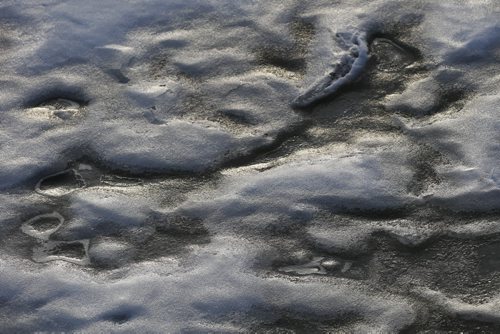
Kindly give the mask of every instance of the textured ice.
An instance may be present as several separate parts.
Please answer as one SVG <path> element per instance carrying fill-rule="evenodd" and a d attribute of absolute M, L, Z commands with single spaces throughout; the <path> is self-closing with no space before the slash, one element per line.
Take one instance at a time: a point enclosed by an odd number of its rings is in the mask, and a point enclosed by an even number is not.
<path fill-rule="evenodd" d="M 64 222 L 64 218 L 58 212 L 53 212 L 53 213 L 38 215 L 23 223 L 21 230 L 26 234 L 36 238 L 44 240 L 48 240 L 51 234 L 58 230 Z"/>
<path fill-rule="evenodd" d="M 221 164 L 232 149 L 238 145 L 236 139 L 218 129 L 207 126 L 196 125 L 181 121 L 174 121 L 162 127 L 152 125 L 132 128 L 121 122 L 108 125 L 96 136 L 93 151 L 100 151 L 99 157 L 113 168 L 136 173 L 141 172 L 202 172 Z M 129 145 L 134 141 L 137 145 Z M 203 148 L 199 145 L 203 144 Z"/>
<path fill-rule="evenodd" d="M 406 111 L 404 110 L 422 112 L 426 114 L 430 113 L 438 104 L 439 92 L 439 86 L 436 81 L 431 78 L 425 78 L 412 83 L 407 88 L 402 94 L 395 94 L 387 97 L 387 102 L 386 106 L 389 110 L 398 111 Z"/>
<path fill-rule="evenodd" d="M 36 185 L 35 190 L 39 193 L 43 195 L 52 196 L 56 197 L 65 195 L 70 193 L 80 188 L 85 187 L 85 181 L 78 171 L 74 169 L 69 169 L 48 176 L 41 179 Z"/>
<path fill-rule="evenodd" d="M 488 302 L 482 303 L 478 305 L 473 305 L 456 299 L 448 298 L 441 293 L 428 289 L 421 289 L 423 290 L 418 292 L 437 306 L 444 309 L 447 312 L 457 317 L 469 320 L 489 323 L 490 322 L 498 324 L 500 321 L 499 311 L 500 313 L 500 305 L 498 297 Z"/>
<path fill-rule="evenodd" d="M 436 115 L 436 120 L 431 123 L 418 127 L 413 128 L 409 131 L 414 134 L 421 140 L 426 141 L 448 155 L 449 159 L 455 163 L 446 164 L 439 167 L 439 173 L 443 175 L 444 183 L 435 189 L 432 202 L 444 203 L 448 206 L 463 210 L 489 210 L 498 208 L 497 200 L 499 192 L 498 175 L 498 160 L 497 156 L 498 146 L 496 142 L 498 127 L 498 106 L 500 102 L 498 95 L 488 95 L 477 96 L 465 105 L 459 114 L 453 114 L 445 119 Z M 429 140 L 430 136 L 435 133 L 441 133 L 440 137 Z"/>
<path fill-rule="evenodd" d="M 309 106 L 335 93 L 340 89 L 348 84 L 352 83 L 357 80 L 364 70 L 368 61 L 368 43 L 366 33 L 354 33 L 347 43 L 343 40 L 347 47 L 351 44 L 348 53 L 344 54 L 334 68 L 332 72 L 317 82 L 305 92 L 299 96 L 293 101 L 293 105 L 300 108 Z"/>
<path fill-rule="evenodd" d="M 441 332 L 494 333 L 500 331 L 498 288 L 500 284 L 499 162 L 500 12 L 498 1 L 285 1 L 185 0 L 117 1 L 2 0 L 0 6 L 0 333 L 64 332 L 229 333 L 428 333 Z"/>

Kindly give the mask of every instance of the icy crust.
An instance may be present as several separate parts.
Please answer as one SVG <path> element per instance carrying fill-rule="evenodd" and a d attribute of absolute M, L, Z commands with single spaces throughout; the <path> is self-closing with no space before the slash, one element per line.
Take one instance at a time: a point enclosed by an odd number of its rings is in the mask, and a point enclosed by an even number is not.
<path fill-rule="evenodd" d="M 360 137 L 356 143 L 357 152 L 346 155 L 335 150 L 335 146 L 322 149 L 322 157 L 317 157 L 315 151 L 300 151 L 286 159 L 282 166 L 269 166 L 240 173 L 228 174 L 217 190 L 208 200 L 201 195 L 195 196 L 176 209 L 179 214 L 199 217 L 209 222 L 217 230 L 233 229 L 238 230 L 244 225 L 248 225 L 250 229 L 263 228 L 269 224 L 285 219 L 301 222 L 310 220 L 317 211 L 330 210 L 334 212 L 342 212 L 346 210 L 374 210 L 397 209 L 410 205 L 420 203 L 421 199 L 407 193 L 407 186 L 414 172 L 403 164 L 408 159 L 405 149 L 410 144 L 403 139 L 390 136 L 382 136 L 378 138 Z M 246 179 L 241 179 L 244 174 Z"/>
<path fill-rule="evenodd" d="M 116 192 L 109 192 L 103 189 L 95 188 L 78 193 L 72 196 L 71 201 L 70 209 L 72 213 L 76 218 L 75 220 L 87 226 L 91 230 L 101 224 L 105 225 L 109 228 L 116 224 L 120 226 L 129 228 L 144 225 L 152 210 L 139 198 L 125 194 L 121 194 Z"/>
<path fill-rule="evenodd" d="M 320 79 L 303 93 L 293 100 L 292 105 L 298 108 L 304 108 L 312 105 L 332 95 L 342 88 L 358 79 L 363 72 L 369 59 L 369 48 L 367 38 L 367 34 L 362 32 L 353 33 L 349 40 L 345 41 L 347 46 L 351 45 L 347 53 L 343 55 L 335 65 L 333 71 L 324 77 Z"/>
<path fill-rule="evenodd" d="M 127 127 L 124 123 L 110 124 L 105 130 L 98 134 L 93 147 L 100 159 L 113 168 L 137 173 L 142 172 L 159 172 L 163 171 L 182 172 L 202 172 L 213 168 L 223 162 L 225 157 L 229 156 L 242 142 L 227 133 L 215 128 L 209 128 L 181 121 L 174 121 L 161 127 L 156 126 L 142 127 Z"/>
<path fill-rule="evenodd" d="M 500 224 L 496 221 L 481 220 L 462 224 L 451 225 L 444 222 L 429 224 L 425 221 L 418 223 L 409 219 L 396 219 L 384 221 L 377 221 L 365 222 L 361 225 L 359 221 L 339 216 L 335 223 L 322 221 L 321 219 L 314 220 L 307 228 L 307 238 L 318 246 L 325 250 L 362 251 L 367 251 L 370 243 L 374 235 L 382 233 L 394 238 L 402 245 L 414 248 L 420 247 L 433 240 L 444 237 L 449 237 L 459 239 L 480 239 L 485 237 L 494 236 L 500 232 Z"/>
<path fill-rule="evenodd" d="M 404 189 L 406 181 L 411 175 L 410 171 L 399 167 L 396 163 L 391 169 L 380 156 L 376 155 L 359 153 L 349 157 L 332 155 L 331 157 L 316 161 L 312 159 L 305 163 L 292 164 L 265 171 L 254 177 L 236 192 L 244 203 L 250 198 L 258 198 L 266 202 L 274 200 L 283 204 L 299 202 L 328 207 L 332 209 L 344 207 L 349 208 L 379 208 L 403 205 L 407 197 Z M 391 173 L 386 172 L 392 169 Z M 395 184 L 399 183 L 399 187 Z"/>
<path fill-rule="evenodd" d="M 416 312 L 411 305 L 399 297 L 388 294 L 376 298 L 369 289 L 358 284 L 343 282 L 333 285 L 319 283 L 302 283 L 263 279 L 245 271 L 243 264 L 251 260 L 257 249 L 250 244 L 239 239 L 219 238 L 204 250 L 200 250 L 185 260 L 189 265 L 189 272 L 178 269 L 178 263 L 158 263 L 150 262 L 130 268 L 126 278 L 110 282 L 97 278 L 68 266 L 55 266 L 35 272 L 16 270 L 6 259 L 2 259 L 0 278 L 3 283 L 2 300 L 8 300 L 10 305 L 6 314 L 11 320 L 10 324 L 5 324 L 2 328 L 9 331 L 29 331 L 35 324 L 39 330 L 53 330 L 61 327 L 66 330 L 103 331 L 111 330 L 132 331 L 138 327 L 148 332 L 166 331 L 171 332 L 189 331 L 198 332 L 214 331 L 225 332 L 258 331 L 261 323 L 272 323 L 279 320 L 281 311 L 290 313 L 303 312 L 305 304 L 308 313 L 319 319 L 342 319 L 346 313 L 363 319 L 352 324 L 348 330 L 358 332 L 396 332 L 415 321 Z M 39 306 L 38 300 L 44 300 L 43 306 Z"/>
<path fill-rule="evenodd" d="M 437 204 L 462 210 L 490 210 L 498 209 L 497 197 L 500 191 L 498 181 L 498 160 L 497 156 L 498 146 L 495 139 L 498 135 L 498 106 L 500 102 L 499 95 L 484 95 L 477 97 L 468 103 L 460 112 L 452 114 L 447 117 L 437 116 L 430 124 L 408 128 L 408 133 L 421 141 L 427 142 L 447 154 L 450 163 L 439 166 L 438 170 L 444 181 L 440 186 L 435 186 L 432 195 L 429 200 Z"/>
<path fill-rule="evenodd" d="M 433 110 L 437 105 L 439 85 L 433 78 L 425 78 L 412 83 L 400 94 L 395 94 L 387 96 L 386 108 L 392 111 L 404 111 L 408 110 L 415 113 L 427 114 Z"/>
<path fill-rule="evenodd" d="M 456 298 L 451 298 L 440 292 L 429 289 L 418 289 L 416 292 L 430 303 L 442 309 L 452 316 L 461 319 L 490 323 L 500 324 L 500 297 L 496 296 L 491 301 L 476 305 L 464 302 Z"/>
<path fill-rule="evenodd" d="M 222 11 L 220 5 L 199 1 L 151 2 L 145 7 L 139 2 L 130 3 L 116 12 L 109 3 L 101 3 L 102 15 L 94 15 L 94 1 L 84 4 L 74 1 L 49 4 L 43 9 L 34 2 L 5 2 L 3 11 L 10 24 L 1 33 L 9 34 L 36 26 L 30 33 L 39 37 L 32 41 L 24 34 L 2 53 L 2 107 L 1 126 L 3 166 L 0 176 L 0 188 L 5 189 L 29 182 L 38 175 L 59 172 L 67 161 L 84 156 L 100 159 L 111 168 L 126 172 L 187 173 L 213 171 L 226 162 L 272 144 L 275 138 L 300 123 L 301 117 L 290 110 L 289 101 L 296 92 L 295 83 L 302 68 L 287 68 L 288 58 L 302 57 L 287 24 L 292 9 L 285 8 L 284 18 L 255 6 L 235 6 L 228 3 L 229 12 Z M 253 24 L 240 20 L 242 16 L 263 18 Z M 207 21 L 204 15 L 221 16 L 220 20 Z M 277 52 L 264 50 L 268 45 L 279 45 Z M 289 56 L 283 50 L 289 49 L 295 53 Z M 127 23 L 121 21 L 121 17 L 128 17 Z"/>
<path fill-rule="evenodd" d="M 498 4 L 493 2 L 487 1 L 482 6 L 475 3 L 462 3 L 450 1 L 451 2 L 428 2 L 429 9 L 422 23 L 422 36 L 427 41 L 426 45 L 422 45 L 422 50 L 431 57 L 445 64 L 462 66 L 467 64 L 482 65 L 491 65 L 495 62 L 498 62 L 499 50 L 498 36 L 499 32 L 498 21 L 496 17 L 498 13 Z M 466 11 L 468 16 L 472 20 L 479 20 L 482 22 L 473 25 L 472 29 L 453 29 L 456 23 L 457 17 Z"/>
<path fill-rule="evenodd" d="M 202 246 L 192 245 L 189 251 L 178 257 L 165 256 L 132 264 L 127 263 L 152 233 L 152 222 L 164 219 L 154 207 L 151 196 L 145 203 L 141 198 L 145 193 L 126 188 L 122 190 L 94 187 L 77 189 L 70 193 L 63 223 L 59 212 L 35 217 L 25 222 L 22 232 L 36 239 L 33 249 L 33 261 L 48 265 L 32 271 L 13 270 L 12 258 L 4 256 L 1 263 L 3 268 L 0 279 L 5 284 L 4 299 L 9 301 L 9 321 L 2 327 L 10 331 L 25 331 L 35 325 L 44 331 L 55 329 L 97 331 L 120 329 L 126 331 L 140 327 L 153 332 L 258 331 L 265 326 L 296 315 L 299 321 L 338 321 L 349 332 L 396 332 L 412 324 L 416 318 L 415 307 L 404 298 L 390 293 L 376 294 L 362 282 L 340 278 L 333 283 L 316 281 L 294 282 L 282 278 L 262 277 L 251 270 L 258 253 L 270 246 L 263 242 L 244 241 L 248 238 L 266 238 L 266 226 L 284 219 L 310 221 L 315 211 L 358 207 L 381 208 L 404 205 L 412 201 L 403 190 L 410 172 L 404 168 L 396 172 L 396 168 L 406 159 L 403 148 L 408 144 L 400 139 L 398 146 L 391 136 L 374 139 L 364 138 L 358 140 L 359 153 L 347 157 L 329 147 L 324 157 L 317 157 L 315 152 L 301 152 L 289 158 L 283 165 L 252 175 L 241 185 L 240 176 L 229 175 L 219 191 L 232 190 L 223 196 L 189 201 L 174 211 L 165 212 L 166 216 L 200 216 L 213 235 L 209 244 Z M 125 266 L 107 273 L 95 275 L 70 266 L 93 266 L 109 264 Z M 31 232 L 40 218 L 53 218 L 56 224 L 38 234 Z M 342 262 L 341 270 L 348 275 L 352 264 Z M 83 165 L 74 168 L 84 176 L 90 167 Z M 335 264 L 323 260 L 321 266 L 331 271 Z M 280 271 L 292 275 L 294 267 Z M 37 306 L 37 300 L 44 300 L 44 307 Z M 395 189 L 391 188 L 394 181 L 400 185 Z M 313 167 L 309 171 L 304 160 Z M 246 235 L 243 239 L 239 236 L 244 230 Z M 158 244 L 167 248 L 169 244 Z"/>
<path fill-rule="evenodd" d="M 0 10 L 0 190 L 0 332 L 66 331 L 101 332 L 306 332 L 395 333 L 403 331 L 455 331 L 459 323 L 473 326 L 498 325 L 498 264 L 499 244 L 497 161 L 498 51 L 497 2 L 406 2 L 379 0 L 360 5 L 360 1 L 261 2 L 209 1 L 128 1 L 119 5 L 109 1 L 3 1 Z M 424 66 L 396 71 L 378 66 L 373 83 L 382 77 L 396 81 L 389 97 L 381 87 L 364 87 L 324 112 L 304 115 L 289 108 L 301 85 L 318 81 L 297 103 L 308 106 L 357 80 L 367 61 L 367 34 L 372 21 L 386 30 L 422 50 Z M 333 59 L 342 59 L 330 75 L 323 75 Z M 412 191 L 412 183 L 423 183 L 421 192 Z M 452 316 L 453 324 L 443 323 L 446 316 Z"/>
<path fill-rule="evenodd" d="M 49 175 L 64 170 L 67 163 L 64 161 L 62 150 L 58 146 L 64 142 L 71 146 L 78 147 L 79 137 L 74 131 L 63 130 L 59 129 L 44 134 L 42 129 L 37 129 L 34 134 L 29 128 L 23 133 L 16 132 L 4 137 L 5 139 L 1 148 L 4 154 L 0 174 L 0 189 L 4 190 L 24 183 L 28 180 L 32 181 L 35 187 L 39 175 Z"/>

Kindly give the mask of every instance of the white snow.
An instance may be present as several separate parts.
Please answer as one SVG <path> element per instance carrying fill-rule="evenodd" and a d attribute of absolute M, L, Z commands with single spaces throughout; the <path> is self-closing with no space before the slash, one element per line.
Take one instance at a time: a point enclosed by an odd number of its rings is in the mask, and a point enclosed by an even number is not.
<path fill-rule="evenodd" d="M 500 187 L 500 71 L 499 5 L 497 0 L 465 1 L 333 1 L 153 0 L 149 1 L 75 0 L 3 0 L 0 4 L 0 322 L 0 332 L 256 332 L 272 329 L 287 331 L 289 326 L 359 333 L 395 333 L 422 321 L 431 303 L 444 313 L 482 322 L 498 323 L 499 298 L 486 289 L 492 300 L 481 304 L 462 301 L 460 297 L 383 268 L 380 253 L 386 249 L 372 247 L 378 233 L 417 253 L 430 241 L 441 238 L 474 242 L 497 236 Z M 341 88 L 358 82 L 367 71 L 373 71 L 371 41 L 376 36 L 398 39 L 421 52 L 416 65 L 381 77 L 402 76 L 397 88 L 364 86 L 343 98 Z M 63 171 L 90 176 L 77 186 L 60 177 Z M 312 111 L 312 105 L 337 93 L 341 101 Z M 439 159 L 417 156 L 422 148 L 438 151 Z M 411 183 L 421 182 L 426 191 L 412 192 Z M 399 290 L 406 279 L 418 288 Z M 371 265 L 362 278 L 352 273 Z M 388 289 L 383 274 L 397 283 Z M 293 110 L 294 102 L 312 112 Z"/>

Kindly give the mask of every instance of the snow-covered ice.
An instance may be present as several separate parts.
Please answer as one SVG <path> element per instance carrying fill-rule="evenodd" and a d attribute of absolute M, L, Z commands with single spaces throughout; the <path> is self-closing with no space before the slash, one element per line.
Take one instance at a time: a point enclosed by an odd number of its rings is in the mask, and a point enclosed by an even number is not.
<path fill-rule="evenodd" d="M 367 333 L 500 332 L 500 241 L 500 108 L 500 3 L 496 0 L 467 1 L 395 0 L 354 1 L 138 0 L 1 0 L 0 9 L 0 333 L 60 332 L 231 333 Z"/>

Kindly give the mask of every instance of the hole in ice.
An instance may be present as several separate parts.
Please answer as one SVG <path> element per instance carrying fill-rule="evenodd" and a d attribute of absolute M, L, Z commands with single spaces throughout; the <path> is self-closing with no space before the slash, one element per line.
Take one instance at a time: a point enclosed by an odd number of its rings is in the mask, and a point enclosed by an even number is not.
<path fill-rule="evenodd" d="M 40 194 L 56 197 L 65 195 L 70 193 L 78 189 L 87 186 L 83 178 L 79 172 L 74 169 L 68 169 L 63 171 L 53 174 L 43 178 L 38 182 L 36 186 L 35 191 Z"/>
<path fill-rule="evenodd" d="M 60 260 L 80 265 L 85 265 L 89 264 L 88 251 L 89 240 L 63 241 L 52 241 L 48 240 L 41 243 L 33 249 L 33 260 L 36 262 L 46 262 Z"/>
<path fill-rule="evenodd" d="M 52 234 L 58 230 L 64 222 L 64 218 L 57 212 L 52 213 L 39 215 L 34 217 L 22 224 L 21 229 L 24 233 L 28 235 L 39 239 L 48 240 L 51 234 Z"/>

